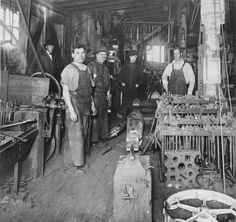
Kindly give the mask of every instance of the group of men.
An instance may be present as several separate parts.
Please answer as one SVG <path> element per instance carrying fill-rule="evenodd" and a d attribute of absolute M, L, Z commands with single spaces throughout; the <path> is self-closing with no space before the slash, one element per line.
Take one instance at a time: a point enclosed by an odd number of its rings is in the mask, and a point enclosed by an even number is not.
<path fill-rule="evenodd" d="M 95 144 L 100 141 L 104 142 L 108 136 L 108 100 L 110 96 L 111 78 L 109 71 L 105 64 L 108 52 L 106 46 L 100 46 L 94 51 L 95 59 L 87 65 L 83 64 L 86 58 L 86 47 L 82 44 L 74 44 L 71 49 L 71 54 L 73 61 L 65 67 L 61 73 L 60 77 L 55 77 L 60 81 L 63 91 L 63 97 L 67 106 L 65 122 L 65 139 L 68 143 L 64 145 L 64 153 L 65 171 L 73 175 L 83 175 L 88 167 L 86 163 L 85 156 L 90 153 L 90 143 Z M 195 76 L 190 65 L 182 59 L 180 48 L 174 49 L 174 61 L 167 65 L 162 77 L 164 89 L 169 93 L 182 95 L 192 94 L 195 82 Z M 136 50 L 130 50 L 129 55 L 129 62 L 123 66 L 119 74 L 119 80 L 121 84 L 123 93 L 122 102 L 122 113 L 124 119 L 131 112 L 133 100 L 138 97 L 138 90 L 144 79 L 142 69 L 137 61 L 138 55 Z M 91 117 L 91 103 L 94 102 L 97 112 L 96 116 Z M 52 48 L 53 44 L 49 41 L 45 46 L 46 51 Z M 50 59 L 50 53 L 46 52 L 46 54 Z"/>

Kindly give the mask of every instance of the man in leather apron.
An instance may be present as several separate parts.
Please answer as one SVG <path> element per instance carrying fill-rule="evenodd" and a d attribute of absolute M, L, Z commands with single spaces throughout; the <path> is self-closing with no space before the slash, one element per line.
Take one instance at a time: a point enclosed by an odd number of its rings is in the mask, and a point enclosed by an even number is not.
<path fill-rule="evenodd" d="M 93 83 L 89 72 L 87 66 L 83 64 L 85 57 L 85 46 L 81 44 L 77 44 L 72 47 L 72 54 L 73 62 L 65 67 L 61 75 L 61 83 L 63 90 L 63 95 L 65 102 L 67 106 L 66 115 L 66 122 L 65 120 L 66 131 L 64 141 L 64 159 L 66 166 L 65 172 L 75 175 L 81 175 L 85 173 L 85 155 L 85 151 L 89 149 L 89 145 L 90 115 L 91 103 L 92 87 Z"/>
<path fill-rule="evenodd" d="M 192 95 L 195 83 L 195 77 L 194 73 L 190 64 L 184 61 L 182 57 L 180 48 L 176 47 L 173 52 L 174 52 L 174 61 L 171 63 L 167 65 L 163 74 L 162 78 L 163 86 L 167 93 L 180 95 L 181 96 L 188 94 L 188 95 Z"/>
<path fill-rule="evenodd" d="M 99 140 L 103 141 L 107 139 L 108 135 L 109 126 L 108 121 L 108 99 L 110 95 L 110 74 L 108 69 L 104 63 L 106 61 L 108 52 L 106 47 L 104 46 L 100 46 L 96 49 L 95 53 L 96 59 L 88 64 L 88 67 L 92 77 L 95 85 L 94 88 L 93 94 L 95 106 L 97 110 L 97 115 L 93 117 L 92 118 L 92 124 L 91 141 L 95 146 L 95 143 L 99 142 Z"/>

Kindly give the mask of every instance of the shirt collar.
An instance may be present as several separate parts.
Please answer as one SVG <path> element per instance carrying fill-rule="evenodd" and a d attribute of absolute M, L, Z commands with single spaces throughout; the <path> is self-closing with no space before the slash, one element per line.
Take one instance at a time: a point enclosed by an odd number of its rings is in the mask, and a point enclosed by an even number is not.
<path fill-rule="evenodd" d="M 174 66 L 182 66 L 184 64 L 184 60 L 182 58 L 179 60 L 182 60 L 178 63 L 177 64 L 175 60 L 173 60 L 172 64 L 173 62 Z"/>
<path fill-rule="evenodd" d="M 47 53 L 51 59 L 52 61 L 52 54 L 51 54 L 46 50 Z"/>

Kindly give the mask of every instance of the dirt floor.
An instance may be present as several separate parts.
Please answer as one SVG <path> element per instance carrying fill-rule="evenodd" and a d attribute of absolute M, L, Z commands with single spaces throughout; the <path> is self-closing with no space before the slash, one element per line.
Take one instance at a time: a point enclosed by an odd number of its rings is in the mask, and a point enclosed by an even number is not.
<path fill-rule="evenodd" d="M 13 168 L 3 175 L 0 174 L 0 222 L 112 222 L 114 192 L 113 191 L 113 180 L 119 157 L 126 154 L 125 147 L 126 131 L 107 142 L 98 144 L 91 149 L 91 155 L 87 158 L 88 168 L 85 175 L 81 176 L 73 176 L 64 172 L 63 165 L 63 159 L 62 154 L 56 155 L 46 164 L 44 176 L 40 178 L 34 179 L 25 176 L 21 176 L 19 195 L 15 195 L 13 191 Z M 153 148 L 148 150 L 145 154 L 150 156 L 150 164 L 153 168 L 151 172 L 152 178 L 152 222 L 163 222 L 163 203 L 169 196 L 180 190 L 172 189 L 166 189 L 160 181 L 159 158 L 159 151 Z M 149 130 L 150 126 L 146 126 L 143 141 L 139 150 L 143 150 L 150 140 Z"/>
<path fill-rule="evenodd" d="M 12 188 L 13 180 L 10 176 L 1 186 L 0 201 L 0 222 L 34 222 L 61 222 L 103 222 L 108 222 L 112 215 L 113 205 L 113 178 L 118 160 L 120 156 L 126 154 L 125 149 L 125 141 L 126 135 L 124 131 L 122 134 L 105 143 L 101 143 L 91 148 L 91 155 L 86 159 L 89 167 L 85 175 L 77 177 L 65 173 L 62 166 L 62 155 L 56 155 L 47 163 L 44 177 L 33 180 L 31 178 L 23 177 L 21 179 L 20 193 L 17 196 L 12 193 Z M 163 221 L 162 217 L 163 193 L 163 185 L 159 182 L 158 163 L 158 152 L 149 152 L 146 153 L 150 156 L 150 163 L 154 168 L 152 171 L 152 196 L 153 222 Z M 142 147 L 148 142 L 148 136 L 145 137 Z"/>

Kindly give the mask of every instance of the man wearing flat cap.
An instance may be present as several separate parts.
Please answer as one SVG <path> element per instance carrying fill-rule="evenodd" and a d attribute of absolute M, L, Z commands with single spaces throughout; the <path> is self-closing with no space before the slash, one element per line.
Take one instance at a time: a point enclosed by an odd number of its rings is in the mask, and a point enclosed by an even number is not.
<path fill-rule="evenodd" d="M 44 45 L 41 49 L 39 53 L 39 58 L 43 67 L 44 71 L 45 72 L 51 74 L 59 83 L 60 81 L 60 75 L 63 68 L 63 65 L 62 60 L 60 56 L 56 54 L 55 49 L 55 43 L 52 39 L 48 39 Z M 50 80 L 50 84 L 49 89 L 50 94 L 53 94 L 57 92 L 57 88 L 54 82 Z M 38 66 L 37 68 L 37 71 L 41 71 Z"/>
<path fill-rule="evenodd" d="M 140 66 L 137 62 L 137 59 L 138 55 L 136 50 L 130 50 L 129 55 L 129 63 L 128 63 L 121 69 L 119 78 L 122 85 L 122 94 L 123 92 L 122 99 L 122 112 L 123 118 L 127 119 L 126 118 L 131 111 L 132 110 L 132 106 L 134 99 L 138 98 L 138 92 L 139 88 L 143 81 L 143 74 L 142 70 Z"/>
<path fill-rule="evenodd" d="M 92 127 L 91 142 L 95 145 L 99 140 L 104 141 L 107 139 L 108 135 L 108 100 L 110 96 L 110 75 L 109 71 L 107 67 L 104 63 L 106 60 L 108 51 L 106 47 L 102 45 L 99 45 L 94 52 L 95 56 L 95 60 L 89 63 L 88 66 L 89 69 L 93 80 L 94 80 L 94 86 L 95 84 L 93 91 L 94 102 L 97 109 L 97 115 L 92 118 Z"/>

